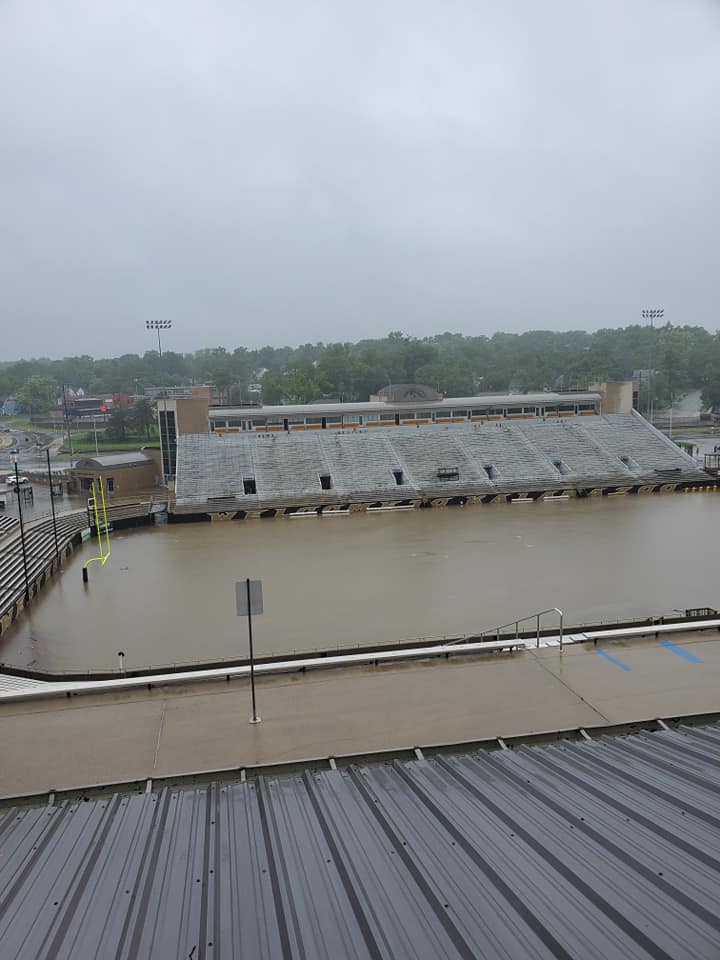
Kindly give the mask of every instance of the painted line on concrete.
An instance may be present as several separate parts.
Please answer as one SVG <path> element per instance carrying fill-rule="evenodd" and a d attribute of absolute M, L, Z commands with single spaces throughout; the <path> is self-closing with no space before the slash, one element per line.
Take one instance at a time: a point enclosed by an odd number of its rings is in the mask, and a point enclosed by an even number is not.
<path fill-rule="evenodd" d="M 702 659 L 693 654 L 681 647 L 669 641 L 661 641 L 660 645 L 686 660 L 693 663 L 699 664 L 704 663 Z"/>
<path fill-rule="evenodd" d="M 596 649 L 595 652 L 611 663 L 620 668 L 626 671 L 630 671 L 632 667 L 630 667 L 601 649 Z"/>

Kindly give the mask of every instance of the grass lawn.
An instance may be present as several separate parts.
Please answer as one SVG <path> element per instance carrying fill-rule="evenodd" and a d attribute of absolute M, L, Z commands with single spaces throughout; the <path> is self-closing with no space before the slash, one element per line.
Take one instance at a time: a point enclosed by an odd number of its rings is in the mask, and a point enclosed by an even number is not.
<path fill-rule="evenodd" d="M 156 445 L 160 442 L 155 438 L 148 439 L 135 437 L 122 440 L 115 440 L 111 441 L 103 439 L 99 434 L 97 448 L 99 453 L 120 452 L 130 450 L 140 450 L 141 446 Z M 80 439 L 72 438 L 73 453 L 85 453 L 94 454 L 96 450 L 95 440 Z M 69 454 L 69 448 L 66 440 L 60 451 L 61 454 Z"/>
<path fill-rule="evenodd" d="M 12 428 L 36 432 L 47 432 L 47 429 L 35 424 L 32 424 L 26 416 L 22 415 L 15 415 L 11 416 L 0 416 L 0 427 L 7 428 Z"/>

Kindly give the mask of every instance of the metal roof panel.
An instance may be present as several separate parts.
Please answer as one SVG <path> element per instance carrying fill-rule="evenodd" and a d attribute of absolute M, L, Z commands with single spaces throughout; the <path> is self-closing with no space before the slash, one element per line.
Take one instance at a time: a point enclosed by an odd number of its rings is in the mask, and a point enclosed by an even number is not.
<path fill-rule="evenodd" d="M 709 726 L 532 746 L 279 774 L 251 779 L 66 800 L 50 806 L 11 807 L 0 811 L 0 938 L 3 958 L 77 957 L 308 958 L 545 958 L 693 960 L 720 956 L 720 921 L 716 905 L 720 879 L 720 726 Z"/>

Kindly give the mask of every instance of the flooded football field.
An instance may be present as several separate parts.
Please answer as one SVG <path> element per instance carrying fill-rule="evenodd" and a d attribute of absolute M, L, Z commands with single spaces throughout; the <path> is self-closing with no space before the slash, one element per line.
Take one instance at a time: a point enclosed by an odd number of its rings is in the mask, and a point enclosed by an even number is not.
<path fill-rule="evenodd" d="M 262 654 L 332 648 L 476 632 L 550 606 L 564 609 L 567 624 L 662 614 L 697 606 L 720 607 L 715 563 L 720 494 L 701 493 L 425 510 L 298 519 L 172 525 L 114 532 L 107 565 L 91 564 L 89 586 L 82 586 L 81 566 L 97 549 L 86 543 L 69 562 L 64 574 L 44 590 L 0 642 L 0 662 L 50 671 L 114 670 L 122 649 L 128 669 L 247 656 L 247 624 L 236 616 L 234 584 L 247 576 L 263 580 L 265 612 L 255 622 L 256 652 Z"/>

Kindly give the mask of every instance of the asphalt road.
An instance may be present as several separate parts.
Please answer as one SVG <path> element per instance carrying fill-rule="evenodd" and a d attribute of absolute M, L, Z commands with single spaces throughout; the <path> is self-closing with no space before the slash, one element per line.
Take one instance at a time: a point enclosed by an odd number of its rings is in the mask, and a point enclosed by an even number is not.
<path fill-rule="evenodd" d="M 62 442 L 62 437 L 45 432 L 27 431 L 12 428 L 0 433 L 0 472 L 13 472 L 16 457 L 19 472 L 36 471 L 47 467 L 46 448 L 50 448 L 52 462 L 59 467 L 68 465 L 68 460 L 60 460 L 56 463 L 54 458 Z"/>

